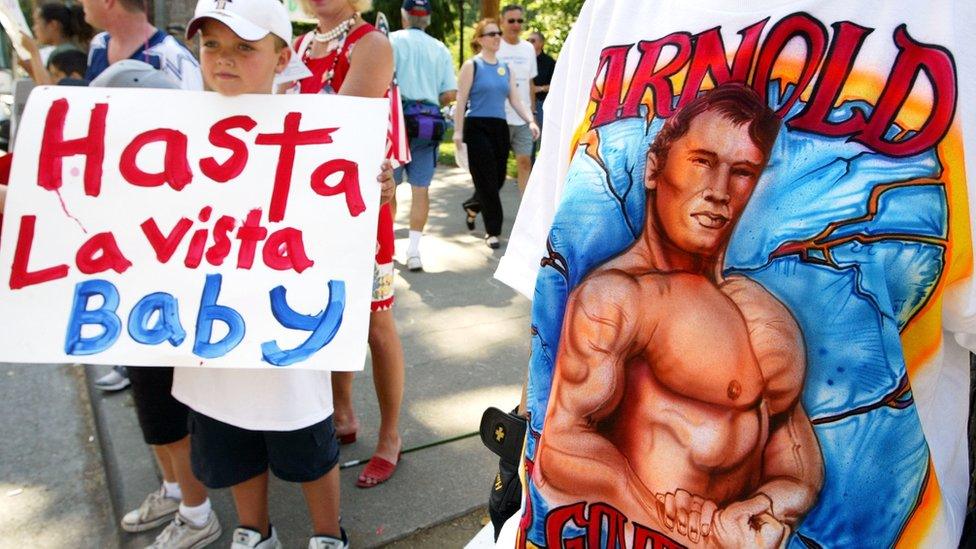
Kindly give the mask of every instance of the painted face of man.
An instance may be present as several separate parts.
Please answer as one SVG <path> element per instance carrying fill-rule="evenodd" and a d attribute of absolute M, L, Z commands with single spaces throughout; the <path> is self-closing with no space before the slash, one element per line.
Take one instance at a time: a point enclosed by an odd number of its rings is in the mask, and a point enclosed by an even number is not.
<path fill-rule="evenodd" d="M 692 120 L 687 133 L 673 142 L 665 160 L 665 166 L 654 178 L 648 178 L 647 187 L 654 192 L 654 209 L 664 235 L 671 244 L 686 253 L 705 256 L 716 256 L 727 242 L 733 228 L 749 200 L 765 165 L 764 155 L 749 136 L 748 123 L 736 124 L 717 111 L 707 110 Z"/>

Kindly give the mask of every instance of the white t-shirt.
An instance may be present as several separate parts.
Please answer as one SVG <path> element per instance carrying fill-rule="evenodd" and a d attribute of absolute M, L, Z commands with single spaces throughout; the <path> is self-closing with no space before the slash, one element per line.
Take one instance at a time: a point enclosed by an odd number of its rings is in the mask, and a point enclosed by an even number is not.
<path fill-rule="evenodd" d="M 816 445 L 797 443 L 795 451 L 815 449 L 807 479 L 816 496 L 794 517 L 782 516 L 775 501 L 770 515 L 790 537 L 790 546 L 873 546 L 956 547 L 963 526 L 969 483 L 967 445 L 969 350 L 976 349 L 976 286 L 973 279 L 973 186 L 964 175 L 976 169 L 976 52 L 970 33 L 976 22 L 976 3 L 952 1 L 742 0 L 590 0 L 561 50 L 546 108 L 543 144 L 496 277 L 534 301 L 528 400 L 531 433 L 526 452 L 532 515 L 524 534 L 531 544 L 555 546 L 545 529 L 568 538 L 590 534 L 602 524 L 626 524 L 619 537 L 630 545 L 633 535 L 663 536 L 693 546 L 677 529 L 657 528 L 657 513 L 634 511 L 632 494 L 606 488 L 586 472 L 603 458 L 597 446 L 626 461 L 630 450 L 614 441 L 641 440 L 642 431 L 622 428 L 625 414 L 613 415 L 612 398 L 589 408 L 591 415 L 576 419 L 591 459 L 573 462 L 572 430 L 546 431 L 552 416 L 572 410 L 575 386 L 595 364 L 560 362 L 563 353 L 597 353 L 613 349 L 621 333 L 615 311 L 600 315 L 615 298 L 609 276 L 599 295 L 573 292 L 649 230 L 667 245 L 682 249 L 669 231 L 691 220 L 712 228 L 731 225 L 720 277 L 745 277 L 791 314 L 806 349 L 792 364 L 803 363 L 787 386 L 802 385 L 793 412 L 802 409 L 809 420 L 796 422 L 802 432 L 814 432 Z M 694 212 L 669 225 L 675 183 L 668 171 L 654 177 L 650 195 L 644 190 L 647 149 L 675 109 L 715 86 L 713 78 L 747 83 L 785 121 L 756 187 L 735 215 Z M 703 431 L 668 433 L 672 451 L 662 467 L 653 441 L 642 447 L 642 457 L 657 459 L 657 476 L 635 473 L 644 463 L 621 467 L 613 486 L 646 486 L 648 502 L 683 489 L 723 508 L 764 489 L 747 480 L 736 495 L 708 491 L 731 481 L 712 458 L 730 459 L 741 447 L 714 454 L 733 431 Z M 680 326 L 695 349 L 722 349 L 722 334 L 703 330 L 709 314 L 690 320 Z M 661 384 L 674 366 L 643 355 L 644 362 L 625 362 Z M 718 166 L 707 146 L 679 157 L 707 172 Z M 719 375 L 706 370 L 671 387 L 683 396 Z M 621 303 L 618 314 L 635 319 L 666 300 Z M 724 194 L 708 186 L 719 180 L 708 176 L 695 204 L 725 204 Z M 565 324 L 586 302 L 593 330 L 585 333 Z M 663 314 L 664 322 L 703 305 L 693 295 Z M 559 484 L 561 465 L 586 483 Z M 606 383 L 615 391 L 644 379 L 634 376 Z M 649 278 L 667 282 L 674 273 L 647 267 Z M 711 488 L 694 485 L 704 471 L 713 471 Z M 549 445 L 558 448 L 548 464 L 536 451 Z M 728 399 L 739 398 L 741 386 L 728 384 Z M 542 475 L 551 480 L 542 492 L 534 481 Z M 700 273 L 689 278 L 715 291 Z M 645 217 L 653 215 L 660 229 L 648 229 Z M 723 410 L 726 384 L 714 400 Z M 563 347 L 564 328 L 577 344 Z M 584 486 L 596 492 L 572 493 Z"/>
<path fill-rule="evenodd" d="M 512 72 L 519 99 L 524 107 L 531 112 L 533 108 L 530 97 L 531 87 L 531 79 L 538 75 L 535 50 L 531 44 L 523 40 L 513 45 L 502 39 L 497 56 L 498 60 L 508 65 Z M 510 125 L 525 125 L 526 123 L 507 100 L 505 106 L 507 122 Z"/>
<path fill-rule="evenodd" d="M 175 398 L 201 414 L 241 428 L 258 431 L 293 431 L 315 424 L 332 415 L 333 406 L 330 371 L 276 369 L 269 366 L 268 369 L 175 368 L 172 393 Z"/>

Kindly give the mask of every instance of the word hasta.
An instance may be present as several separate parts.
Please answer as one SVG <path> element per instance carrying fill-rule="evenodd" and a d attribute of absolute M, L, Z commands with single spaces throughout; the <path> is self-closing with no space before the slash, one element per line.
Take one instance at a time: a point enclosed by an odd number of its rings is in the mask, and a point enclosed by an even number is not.
<path fill-rule="evenodd" d="M 98 103 L 92 108 L 87 136 L 67 140 L 63 134 L 69 109 L 68 99 L 59 99 L 52 102 L 46 117 L 39 157 L 37 184 L 46 190 L 57 191 L 62 185 L 62 159 L 79 155 L 85 156 L 84 189 L 86 195 L 96 197 L 100 195 L 105 151 L 106 120 L 110 109 L 108 103 Z M 119 174 L 130 184 L 143 187 L 158 187 L 166 184 L 178 192 L 193 182 L 194 175 L 188 162 L 188 140 L 185 134 L 175 129 L 159 128 L 140 133 L 124 149 L 119 160 Z M 332 134 L 340 128 L 300 130 L 302 113 L 293 112 L 286 114 L 282 133 L 258 133 L 254 144 L 280 147 L 269 211 L 270 222 L 281 222 L 285 216 L 297 146 L 332 144 Z M 225 183 L 239 176 L 247 165 L 249 154 L 246 142 L 228 133 L 232 128 L 251 132 L 258 123 L 248 116 L 235 115 L 216 122 L 208 131 L 211 145 L 231 151 L 230 157 L 221 163 L 211 156 L 200 160 L 199 167 L 202 173 L 215 182 Z M 322 196 L 344 194 L 348 211 L 354 218 L 366 210 L 360 191 L 357 163 L 344 159 L 332 159 L 318 166 L 311 174 L 310 185 L 313 191 Z M 146 146 L 159 142 L 165 146 L 163 171 L 148 173 L 138 166 L 136 160 L 139 154 Z M 338 185 L 329 185 L 326 180 L 335 174 L 342 174 Z"/>

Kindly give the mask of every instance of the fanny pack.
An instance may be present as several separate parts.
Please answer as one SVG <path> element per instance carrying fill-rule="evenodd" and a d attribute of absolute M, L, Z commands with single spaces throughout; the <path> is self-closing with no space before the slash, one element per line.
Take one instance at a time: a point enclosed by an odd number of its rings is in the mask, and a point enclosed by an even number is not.
<path fill-rule="evenodd" d="M 446 130 L 446 122 L 437 106 L 417 101 L 404 102 L 403 112 L 407 137 L 412 138 L 424 139 L 438 142 L 442 140 Z"/>

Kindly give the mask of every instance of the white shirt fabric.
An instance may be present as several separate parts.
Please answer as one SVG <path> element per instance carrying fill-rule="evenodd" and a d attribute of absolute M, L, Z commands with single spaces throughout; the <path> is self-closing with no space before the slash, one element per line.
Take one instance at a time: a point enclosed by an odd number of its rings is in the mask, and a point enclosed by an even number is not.
<path fill-rule="evenodd" d="M 536 77 L 538 73 L 536 57 L 534 47 L 528 42 L 521 40 L 516 44 L 510 44 L 502 38 L 499 50 L 496 55 L 497 59 L 508 65 L 512 73 L 519 99 L 524 107 L 530 112 L 534 109 L 530 97 L 531 89 L 531 80 Z M 505 105 L 507 124 L 520 126 L 527 124 L 515 110 L 508 100 Z"/>
<path fill-rule="evenodd" d="M 630 46 L 622 86 L 625 95 L 640 57 L 638 43 L 686 35 L 693 50 L 696 36 L 719 26 L 729 65 L 742 40 L 740 31 L 769 18 L 760 34 L 758 52 L 776 24 L 793 14 L 809 14 L 826 32 L 823 60 L 827 58 L 840 24 L 846 22 L 871 29 L 857 52 L 850 77 L 859 85 L 845 88 L 833 108 L 845 100 L 862 100 L 874 106 L 901 49 L 896 38 L 902 24 L 913 41 L 949 51 L 955 71 L 956 104 L 949 132 L 928 151 L 936 151 L 943 170 L 936 176 L 945 187 L 947 237 L 945 265 L 926 302 L 902 331 L 888 338 L 884 347 L 859 347 L 857 342 L 837 340 L 839 349 L 855 359 L 862 353 L 897 364 L 904 360 L 934 475 L 927 479 L 925 499 L 908 521 L 904 536 L 888 541 L 922 547 L 956 547 L 964 521 L 969 483 L 967 441 L 969 371 L 968 351 L 976 350 L 976 287 L 973 276 L 973 229 L 968 219 L 976 218 L 976 207 L 965 196 L 976 196 L 972 175 L 976 169 L 976 47 L 972 46 L 971 30 L 976 23 L 976 3 L 943 0 L 921 3 L 881 0 L 851 2 L 844 0 L 772 0 L 747 4 L 738 0 L 588 0 L 561 51 L 545 108 L 546 122 L 540 151 L 496 277 L 531 300 L 543 294 L 540 260 L 555 257 L 546 247 L 559 209 L 583 195 L 580 185 L 590 184 L 595 192 L 606 192 L 604 185 L 581 168 L 594 144 L 612 149 L 607 133 L 600 134 L 602 142 L 588 137 L 595 105 L 591 98 L 605 89 L 606 60 L 600 56 L 613 46 Z M 759 210 L 770 196 L 761 179 L 730 243 L 759 241 L 781 227 L 768 224 L 786 214 Z M 925 73 L 920 73 L 911 92 L 909 102 L 896 120 L 914 119 L 915 130 L 937 101 Z M 798 186 L 796 208 L 836 208 L 837 216 L 847 219 L 863 211 L 863 203 L 843 211 L 841 194 L 807 195 Z M 796 37 L 783 51 L 802 58 L 804 41 Z M 821 61 L 801 100 L 805 102 L 822 77 Z M 671 83 L 675 96 L 680 95 L 688 61 Z M 674 46 L 662 49 L 658 70 L 676 55 Z M 785 61 L 772 70 L 777 75 L 796 75 Z M 900 267 L 891 263 L 881 270 L 896 281 Z M 878 463 L 878 478 L 887 478 L 893 469 Z M 703 89 L 712 88 L 712 75 L 705 75 Z M 852 336 L 867 325 L 852 325 L 848 333 Z M 880 501 L 881 509 L 904 502 Z M 905 139 L 909 135 L 888 134 L 890 140 Z M 838 524 L 842 523 L 844 508 L 836 509 Z M 534 501 L 537 523 L 540 518 L 539 501 Z M 654 93 L 648 92 L 644 102 L 655 102 Z M 788 124 L 781 131 L 779 145 L 789 128 Z M 530 400 L 534 397 L 530 370 Z M 863 178 L 874 177 L 865 168 Z M 591 218 L 588 225 L 600 230 Z M 777 159 L 790 163 L 798 158 Z"/>
<path fill-rule="evenodd" d="M 269 366 L 266 370 L 248 369 L 175 368 L 172 393 L 175 398 L 197 412 L 231 425 L 254 431 L 293 431 L 318 423 L 333 414 L 333 406 L 330 371 L 277 369 Z"/>

